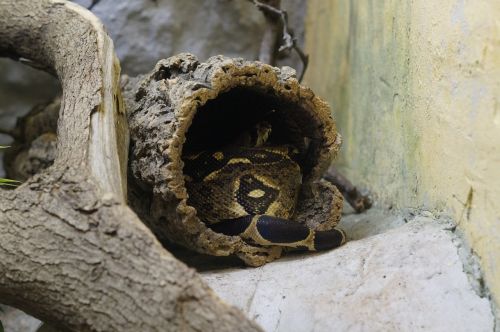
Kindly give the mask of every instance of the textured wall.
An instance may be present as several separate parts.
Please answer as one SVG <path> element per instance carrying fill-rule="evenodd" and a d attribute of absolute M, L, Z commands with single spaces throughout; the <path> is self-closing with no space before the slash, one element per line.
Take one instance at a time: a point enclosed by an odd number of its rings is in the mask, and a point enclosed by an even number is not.
<path fill-rule="evenodd" d="M 306 82 L 333 105 L 344 140 L 343 151 L 339 163 L 352 179 L 369 187 L 383 203 L 401 208 L 412 207 L 424 207 L 452 214 L 474 250 L 480 257 L 487 284 L 500 304 L 500 24 L 500 2 L 487 0 L 469 1 L 460 0 L 386 1 L 333 1 L 309 1 L 306 29 L 306 48 L 312 56 Z"/>
<path fill-rule="evenodd" d="M 181 52 L 190 52 L 202 60 L 214 55 L 223 54 L 230 57 L 242 57 L 252 60 L 257 58 L 264 26 L 263 15 L 248 0 L 140 0 L 102 0 L 91 10 L 103 21 L 114 41 L 117 53 L 122 65 L 123 72 L 132 75 L 149 72 L 159 59 L 168 57 Z M 290 23 L 295 26 L 299 39 L 303 39 L 303 25 L 305 2 L 298 0 L 284 0 L 282 5 L 290 11 Z M 91 0 L 75 0 L 75 2 L 87 7 Z M 291 64 L 297 64 L 295 58 Z"/>

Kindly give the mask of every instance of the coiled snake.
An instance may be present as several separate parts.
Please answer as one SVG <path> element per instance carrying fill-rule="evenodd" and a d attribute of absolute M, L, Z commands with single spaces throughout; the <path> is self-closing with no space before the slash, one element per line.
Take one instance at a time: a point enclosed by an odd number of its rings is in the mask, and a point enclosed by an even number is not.
<path fill-rule="evenodd" d="M 197 208 L 198 216 L 208 227 L 217 232 L 232 236 L 238 235 L 246 241 L 265 246 L 275 245 L 310 250 L 323 250 L 337 247 L 345 243 L 345 235 L 343 231 L 336 229 L 325 231 L 315 231 L 302 224 L 289 219 L 293 216 L 301 184 L 302 175 L 300 167 L 296 160 L 298 153 L 292 146 L 232 147 L 214 150 L 208 150 L 195 154 L 184 156 L 186 185 L 189 195 L 188 204 Z"/>

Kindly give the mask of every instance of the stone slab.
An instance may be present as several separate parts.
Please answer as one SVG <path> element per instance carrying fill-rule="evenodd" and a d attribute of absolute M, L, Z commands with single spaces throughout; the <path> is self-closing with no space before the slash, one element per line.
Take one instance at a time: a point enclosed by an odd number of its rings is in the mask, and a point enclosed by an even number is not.
<path fill-rule="evenodd" d="M 494 331 L 494 319 L 488 299 L 478 295 L 469 282 L 458 253 L 456 236 L 450 231 L 452 225 L 445 221 L 436 219 L 430 214 L 415 217 L 399 215 L 393 216 L 374 210 L 367 214 L 348 216 L 342 221 L 344 228 L 356 238 L 339 249 L 321 253 L 294 255 L 259 268 L 236 268 L 219 271 L 206 271 L 202 275 L 212 288 L 226 301 L 240 308 L 248 315 L 262 325 L 265 331 L 419 331 Z"/>

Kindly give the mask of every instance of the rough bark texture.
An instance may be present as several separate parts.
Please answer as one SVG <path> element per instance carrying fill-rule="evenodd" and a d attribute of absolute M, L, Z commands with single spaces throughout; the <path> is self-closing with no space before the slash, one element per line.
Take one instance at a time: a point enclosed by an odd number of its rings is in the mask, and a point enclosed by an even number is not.
<path fill-rule="evenodd" d="M 223 304 L 195 273 L 166 252 L 152 234 L 125 204 L 127 139 L 126 119 L 118 85 L 119 65 L 114 54 L 112 43 L 99 21 L 89 12 L 69 2 L 44 0 L 0 0 L 0 55 L 27 59 L 58 76 L 63 86 L 63 99 L 58 122 L 58 147 L 56 160 L 52 166 L 28 180 L 15 190 L 8 191 L 0 190 L 0 298 L 2 302 L 18 307 L 35 316 L 65 330 L 88 331 L 258 331 L 258 327 L 236 310 Z"/>
<path fill-rule="evenodd" d="M 15 179 L 22 182 L 26 181 L 30 177 L 40 172 L 53 164 L 57 154 L 57 124 L 59 112 L 61 105 L 61 99 L 59 97 L 48 103 L 37 105 L 25 116 L 17 119 L 16 127 L 11 131 L 12 135 L 15 140 L 9 145 L 9 149 L 6 149 L 3 160 L 8 178 Z"/>
<path fill-rule="evenodd" d="M 329 107 L 310 90 L 300 85 L 295 77 L 295 71 L 288 67 L 280 69 L 261 63 L 216 56 L 201 64 L 192 54 L 182 54 L 159 62 L 151 73 L 142 77 L 131 79 L 126 83 L 125 97 L 128 107 L 131 135 L 130 166 L 132 177 L 129 202 L 134 209 L 159 237 L 208 254 L 220 256 L 235 254 L 250 265 L 257 266 L 276 259 L 281 255 L 282 247 L 273 246 L 265 247 L 248 244 L 239 237 L 230 237 L 211 231 L 197 218 L 195 207 L 187 205 L 187 193 L 184 183 L 182 155 L 183 150 L 194 149 L 214 143 L 227 143 L 247 127 L 263 119 L 274 121 L 273 128 L 278 127 L 281 134 L 276 139 L 288 141 L 296 139 L 299 147 L 305 137 L 308 142 L 303 151 L 305 157 L 303 166 L 304 176 L 301 195 L 295 219 L 316 229 L 326 230 L 335 226 L 340 217 L 342 197 L 334 186 L 318 181 L 338 151 L 340 142 Z"/>

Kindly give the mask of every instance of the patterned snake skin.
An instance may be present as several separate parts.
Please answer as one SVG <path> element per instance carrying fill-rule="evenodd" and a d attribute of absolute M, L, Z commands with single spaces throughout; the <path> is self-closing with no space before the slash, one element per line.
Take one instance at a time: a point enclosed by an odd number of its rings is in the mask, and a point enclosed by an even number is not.
<path fill-rule="evenodd" d="M 263 146 L 259 147 L 234 147 L 184 156 L 184 170 L 187 190 L 189 195 L 188 204 L 195 207 L 201 220 L 214 231 L 232 236 L 239 236 L 248 242 L 265 246 L 274 245 L 311 250 L 323 250 L 337 247 L 345 243 L 345 235 L 342 230 L 316 231 L 290 219 L 294 213 L 302 179 L 300 166 L 296 161 L 298 154 L 295 148 L 287 146 Z"/>

